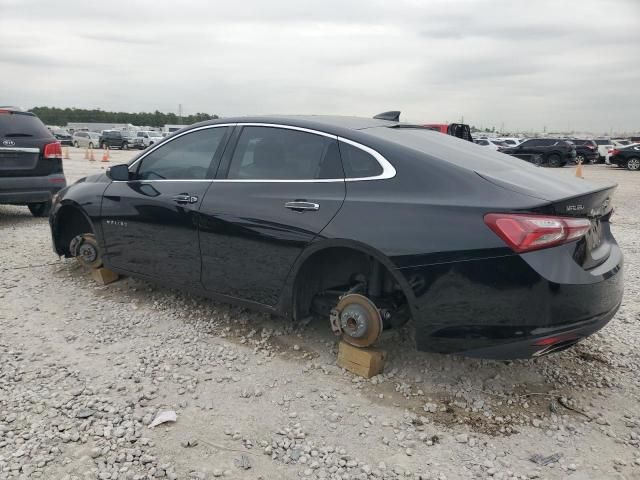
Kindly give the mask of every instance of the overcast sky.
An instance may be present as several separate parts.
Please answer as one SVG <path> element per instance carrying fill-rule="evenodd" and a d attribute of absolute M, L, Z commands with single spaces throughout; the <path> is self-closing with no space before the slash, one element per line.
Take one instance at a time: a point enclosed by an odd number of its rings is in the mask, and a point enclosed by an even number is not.
<path fill-rule="evenodd" d="M 92 108 L 111 110 L 176 112 L 181 102 L 184 113 L 207 112 L 225 116 L 269 113 L 340 114 L 368 116 L 387 110 L 402 109 L 404 120 L 431 122 L 460 120 L 479 126 L 512 129 L 568 129 L 597 131 L 640 131 L 640 0 L 485 0 L 386 0 L 330 0 L 314 1 L 294 0 L 178 1 L 0 0 L 0 104 Z"/>

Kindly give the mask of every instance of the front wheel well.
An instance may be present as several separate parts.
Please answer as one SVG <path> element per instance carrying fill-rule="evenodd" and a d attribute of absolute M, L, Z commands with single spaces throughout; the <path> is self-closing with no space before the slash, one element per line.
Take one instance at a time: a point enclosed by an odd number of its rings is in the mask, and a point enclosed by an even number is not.
<path fill-rule="evenodd" d="M 70 248 L 71 240 L 77 236 L 86 233 L 90 233 L 95 234 L 92 224 L 83 212 L 77 208 L 72 206 L 63 206 L 57 214 L 55 227 L 56 235 L 56 246 L 58 251 L 63 253 L 65 257 L 73 257 Z"/>
<path fill-rule="evenodd" d="M 340 297 L 347 293 L 360 293 L 373 301 L 376 307 L 385 311 L 385 328 L 401 326 L 410 319 L 411 313 L 405 292 L 389 268 L 373 255 L 355 248 L 343 247 L 329 247 L 314 253 L 307 258 L 299 269 L 295 278 L 293 293 L 293 316 L 296 321 L 318 316 L 328 319 L 330 311 L 337 303 Z"/>

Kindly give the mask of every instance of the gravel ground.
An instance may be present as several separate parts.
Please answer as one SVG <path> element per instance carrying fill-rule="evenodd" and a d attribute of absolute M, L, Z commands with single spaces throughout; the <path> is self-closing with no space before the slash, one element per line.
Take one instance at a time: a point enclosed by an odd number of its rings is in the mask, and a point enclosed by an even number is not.
<path fill-rule="evenodd" d="M 0 478 L 77 479 L 208 479 L 217 477 L 243 479 L 416 479 L 519 478 L 623 479 L 640 478 L 640 299 L 638 292 L 640 281 L 640 174 L 604 166 L 586 166 L 585 177 L 596 182 L 611 179 L 619 183 L 613 230 L 626 255 L 626 291 L 624 303 L 613 321 L 599 333 L 569 351 L 531 361 L 493 362 L 414 352 L 410 328 L 385 335 L 380 344 L 390 355 L 385 372 L 367 382 L 336 367 L 336 341 L 325 324 L 302 328 L 274 318 L 126 278 L 107 286 L 97 286 L 73 260 L 60 260 L 52 253 L 47 220 L 32 218 L 25 207 L 0 207 Z M 77 150 L 64 165 L 71 182 L 106 165 L 86 162 Z M 150 423 L 162 411 L 175 411 L 178 421 L 149 428 Z M 132 152 L 112 152 L 112 164 L 130 158 Z M 572 169 L 564 168 L 557 175 L 573 175 Z"/>

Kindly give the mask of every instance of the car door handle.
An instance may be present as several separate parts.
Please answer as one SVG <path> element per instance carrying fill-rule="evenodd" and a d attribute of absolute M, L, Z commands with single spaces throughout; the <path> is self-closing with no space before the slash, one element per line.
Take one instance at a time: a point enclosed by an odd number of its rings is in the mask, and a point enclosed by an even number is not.
<path fill-rule="evenodd" d="M 193 196 L 189 194 L 180 194 L 173 197 L 173 201 L 180 204 L 190 204 L 197 203 L 198 199 L 198 197 L 197 196 Z"/>
<path fill-rule="evenodd" d="M 315 211 L 319 210 L 320 206 L 318 203 L 309 202 L 305 201 L 291 201 L 285 203 L 285 207 L 292 210 L 299 211 L 304 211 L 306 210 Z"/>

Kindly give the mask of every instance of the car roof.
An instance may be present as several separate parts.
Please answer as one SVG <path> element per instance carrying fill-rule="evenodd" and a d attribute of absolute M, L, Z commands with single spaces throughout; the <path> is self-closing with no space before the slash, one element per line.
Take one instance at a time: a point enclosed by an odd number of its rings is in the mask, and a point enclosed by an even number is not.
<path fill-rule="evenodd" d="M 315 129 L 329 133 L 342 130 L 360 130 L 377 127 L 404 125 L 403 123 L 376 119 L 351 116 L 298 115 L 269 115 L 265 116 L 251 116 L 222 118 L 195 124 L 199 126 L 223 123 L 268 123 L 295 126 L 303 128 Z"/>

